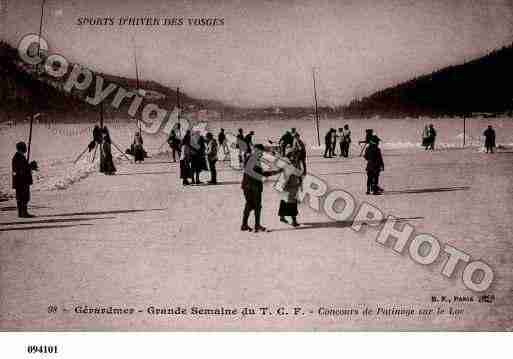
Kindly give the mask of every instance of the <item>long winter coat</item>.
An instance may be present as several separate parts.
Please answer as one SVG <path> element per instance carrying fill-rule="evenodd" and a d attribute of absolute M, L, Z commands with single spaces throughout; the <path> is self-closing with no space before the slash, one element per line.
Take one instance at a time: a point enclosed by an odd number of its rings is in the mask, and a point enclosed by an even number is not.
<path fill-rule="evenodd" d="M 380 149 L 377 145 L 371 144 L 367 147 L 365 152 L 364 157 L 367 161 L 366 171 L 370 172 L 379 172 L 384 170 L 384 164 L 382 154 Z"/>

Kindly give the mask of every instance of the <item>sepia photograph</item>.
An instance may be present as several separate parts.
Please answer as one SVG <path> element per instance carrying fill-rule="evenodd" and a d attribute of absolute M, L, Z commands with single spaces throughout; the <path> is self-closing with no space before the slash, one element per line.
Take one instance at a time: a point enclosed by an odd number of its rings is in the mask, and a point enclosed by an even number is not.
<path fill-rule="evenodd" d="M 421 331 L 512 332 L 513 326 L 513 3 L 509 0 L 280 0 L 176 0 L 0 0 L 0 332 L 108 332 L 112 331 L 175 332 L 416 332 Z M 55 345 L 27 345 L 24 353 L 51 354 L 61 349 Z"/>

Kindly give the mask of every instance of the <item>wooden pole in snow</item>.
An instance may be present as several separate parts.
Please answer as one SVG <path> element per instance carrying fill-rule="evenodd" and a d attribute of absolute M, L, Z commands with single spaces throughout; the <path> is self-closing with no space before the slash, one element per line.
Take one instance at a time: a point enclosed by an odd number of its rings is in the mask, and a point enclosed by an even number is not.
<path fill-rule="evenodd" d="M 314 91 L 315 111 L 315 122 L 316 126 L 317 138 L 318 146 L 320 146 L 320 140 L 319 125 L 318 106 L 316 89 L 315 70 L 316 69 L 312 68 L 313 85 Z"/>
<path fill-rule="evenodd" d="M 40 49 L 41 39 L 43 24 L 44 12 L 44 8 L 45 0 L 42 0 L 41 5 L 40 25 L 39 28 L 38 48 L 37 53 L 39 57 L 40 54 Z M 29 161 L 30 159 L 31 147 L 33 128 L 33 123 L 35 115 L 34 112 L 30 118 L 30 122 L 29 137 L 28 141 L 27 160 Z M 37 69 L 38 71 L 38 65 L 36 65 L 36 76 L 38 76 L 39 75 Z"/>

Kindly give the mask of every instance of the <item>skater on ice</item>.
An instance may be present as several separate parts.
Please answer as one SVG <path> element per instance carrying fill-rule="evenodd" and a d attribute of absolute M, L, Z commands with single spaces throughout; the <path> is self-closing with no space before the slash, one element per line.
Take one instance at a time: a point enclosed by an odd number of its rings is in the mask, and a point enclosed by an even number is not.
<path fill-rule="evenodd" d="M 112 155 L 111 146 L 111 141 L 110 134 L 108 128 L 104 125 L 102 132 L 102 140 L 100 148 L 100 172 L 101 172 L 107 175 L 114 175 L 116 171 L 116 168 L 114 164 Z"/>
<path fill-rule="evenodd" d="M 27 145 L 23 142 L 18 142 L 16 145 L 16 152 L 12 159 L 12 183 L 16 193 L 17 208 L 18 212 L 18 217 L 23 218 L 30 218 L 35 217 L 28 213 L 28 204 L 30 200 L 30 187 L 33 183 L 32 171 L 36 171 L 38 169 L 36 160 L 29 162 L 25 155 L 27 152 Z"/>
<path fill-rule="evenodd" d="M 437 133 L 433 125 L 434 124 L 430 124 L 428 130 L 428 134 L 427 141 L 428 147 L 427 145 L 426 150 L 430 150 L 434 152 Z"/>
<path fill-rule="evenodd" d="M 192 172 L 190 163 L 191 161 L 191 133 L 188 129 L 181 142 L 180 155 L 180 177 L 182 181 L 183 186 L 190 185 L 189 179 L 192 178 Z"/>
<path fill-rule="evenodd" d="M 191 134 L 190 146 L 192 177 L 192 184 L 201 184 L 200 175 L 202 171 L 207 170 L 206 157 L 206 148 L 205 139 L 201 136 L 199 132 L 195 131 Z"/>
<path fill-rule="evenodd" d="M 330 157 L 336 157 L 336 151 L 337 137 L 338 139 L 337 133 L 335 128 L 331 128 L 331 139 L 330 144 L 331 142 L 330 153 Z"/>
<path fill-rule="evenodd" d="M 216 163 L 218 159 L 218 146 L 217 142 L 213 136 L 209 131 L 206 135 L 207 145 L 206 149 L 206 153 L 208 161 L 208 165 L 210 172 L 211 178 L 208 184 L 217 184 L 217 176 Z"/>
<path fill-rule="evenodd" d="M 143 147 L 143 140 L 140 130 L 135 133 L 134 139 L 132 145 L 132 155 L 133 153 L 135 163 L 140 163 L 144 161 L 145 155 L 145 151 Z"/>
<path fill-rule="evenodd" d="M 430 131 L 429 130 L 429 126 L 427 125 L 426 124 L 422 133 L 422 146 L 426 149 L 424 150 L 428 150 L 430 144 L 429 135 Z"/>
<path fill-rule="evenodd" d="M 172 153 L 173 161 L 174 162 L 176 162 L 177 157 L 179 160 L 181 156 L 181 145 L 179 135 L 180 129 L 180 125 L 181 124 L 177 123 L 176 127 L 171 130 L 168 138 L 167 141 Z"/>
<path fill-rule="evenodd" d="M 300 225 L 297 221 L 298 211 L 298 194 L 301 188 L 302 182 L 302 177 L 305 173 L 299 156 L 299 152 L 292 147 L 288 147 L 287 150 L 286 157 L 291 167 L 285 167 L 283 171 L 283 176 L 280 180 L 281 184 L 282 192 L 278 213 L 281 222 L 297 227 Z M 291 217 L 291 223 L 289 223 L 286 217 Z"/>
<path fill-rule="evenodd" d="M 264 147 L 261 143 L 254 146 L 254 152 L 249 157 L 244 167 L 244 172 L 241 186 L 245 200 L 245 205 L 243 211 L 241 231 L 252 231 L 253 229 L 249 226 L 248 222 L 250 214 L 253 210 L 254 213 L 255 223 L 254 232 L 264 232 L 267 230 L 261 223 L 262 196 L 263 188 L 263 178 L 275 175 L 281 172 L 283 170 L 267 171 L 262 170 L 261 158 L 264 152 Z"/>
<path fill-rule="evenodd" d="M 337 136 L 337 140 L 339 147 L 340 152 L 339 156 L 342 157 L 343 155 L 343 128 L 338 128 Z"/>
<path fill-rule="evenodd" d="M 325 151 L 323 157 L 326 158 L 331 158 L 332 140 L 332 130 L 334 129 L 331 129 L 326 133 L 325 138 Z"/>
<path fill-rule="evenodd" d="M 358 142 L 361 146 L 363 144 L 361 151 L 360 156 L 362 156 L 367 147 L 367 146 L 373 137 L 374 136 L 374 132 L 373 129 L 367 129 L 365 130 L 366 134 L 365 139 Z"/>
<path fill-rule="evenodd" d="M 306 173 L 307 166 L 306 165 L 306 160 L 307 154 L 306 147 L 305 143 L 301 140 L 299 132 L 295 132 L 295 134 L 292 148 L 297 152 L 297 155 L 298 159 L 302 166 L 304 172 Z"/>
<path fill-rule="evenodd" d="M 379 147 L 379 138 L 376 136 L 372 136 L 369 140 L 368 146 L 365 151 L 364 157 L 367 162 L 366 170 L 367 174 L 367 189 L 366 194 L 371 194 L 377 195 L 382 194 L 384 190 L 379 186 L 379 176 L 381 171 L 384 171 L 384 164 L 382 155 L 381 151 Z"/>
<path fill-rule="evenodd" d="M 343 128 L 344 129 L 339 129 L 339 131 L 342 130 L 339 134 L 340 138 L 340 146 L 341 156 L 346 157 L 346 159 L 349 155 L 349 151 L 351 142 L 351 132 L 348 125 L 346 123 Z"/>
<path fill-rule="evenodd" d="M 496 147 L 495 140 L 496 136 L 495 131 L 491 125 L 489 125 L 487 129 L 484 131 L 483 135 L 485 138 L 485 143 L 486 153 L 494 153 L 494 148 Z"/>
<path fill-rule="evenodd" d="M 221 128 L 219 133 L 218 136 L 218 144 L 221 149 L 222 149 L 223 153 L 223 160 L 225 160 L 229 159 L 230 152 L 226 138 L 226 136 L 224 128 Z"/>

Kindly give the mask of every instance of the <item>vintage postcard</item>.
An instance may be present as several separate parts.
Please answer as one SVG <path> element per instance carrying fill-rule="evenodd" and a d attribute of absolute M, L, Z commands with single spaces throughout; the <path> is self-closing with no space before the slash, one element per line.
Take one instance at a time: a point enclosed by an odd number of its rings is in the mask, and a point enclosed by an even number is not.
<path fill-rule="evenodd" d="M 510 0 L 269 1 L 65 0 L 0 0 L 0 331 L 512 331 L 513 325 L 513 6 Z M 32 347 L 33 353 L 51 353 L 56 347 Z"/>

